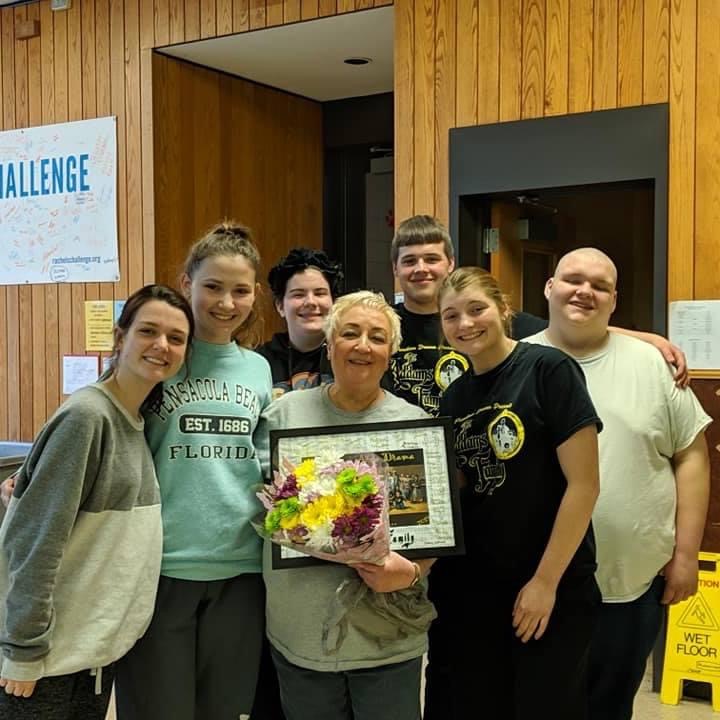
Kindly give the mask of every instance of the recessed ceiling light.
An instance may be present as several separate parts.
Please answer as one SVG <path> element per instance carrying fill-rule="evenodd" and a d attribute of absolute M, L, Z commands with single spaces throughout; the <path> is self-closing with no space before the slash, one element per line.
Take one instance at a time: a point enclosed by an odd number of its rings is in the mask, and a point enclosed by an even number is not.
<path fill-rule="evenodd" d="M 350 65 L 364 65 L 368 64 L 373 61 L 369 58 L 361 57 L 352 57 L 344 59 L 343 63 Z"/>

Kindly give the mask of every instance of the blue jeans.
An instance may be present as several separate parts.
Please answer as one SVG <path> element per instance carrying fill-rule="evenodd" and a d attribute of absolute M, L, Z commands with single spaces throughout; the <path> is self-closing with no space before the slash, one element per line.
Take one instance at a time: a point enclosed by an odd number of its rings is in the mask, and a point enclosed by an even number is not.
<path fill-rule="evenodd" d="M 662 623 L 664 607 L 660 602 L 665 586 L 664 577 L 657 576 L 647 591 L 634 601 L 623 603 L 602 603 L 590 651 L 589 679 L 590 713 L 591 720 L 631 720 L 634 699 L 644 676 L 647 659 L 652 650 Z"/>
<path fill-rule="evenodd" d="M 420 720 L 420 686 L 422 657 L 403 662 L 364 669 L 336 672 L 323 672 L 306 669 L 290 663 L 283 655 L 271 646 L 272 657 L 277 669 L 283 708 L 287 720 Z"/>

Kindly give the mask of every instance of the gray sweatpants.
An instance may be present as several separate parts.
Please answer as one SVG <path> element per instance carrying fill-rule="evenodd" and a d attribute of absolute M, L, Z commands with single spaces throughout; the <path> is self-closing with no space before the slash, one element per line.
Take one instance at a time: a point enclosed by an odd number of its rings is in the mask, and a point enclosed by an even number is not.
<path fill-rule="evenodd" d="M 250 714 L 255 691 L 264 623 L 264 588 L 261 574 L 247 574 L 225 580 L 213 581 L 192 581 L 161 577 L 154 615 L 149 629 L 128 654 L 117 663 L 116 694 L 118 720 L 238 720 L 241 714 Z"/>
<path fill-rule="evenodd" d="M 5 694 L 4 690 L 0 689 L 0 719 L 5 720 L 105 720 L 108 708 L 114 675 L 113 665 L 102 669 L 101 694 L 95 694 L 96 686 L 96 678 L 88 670 L 66 675 L 42 678 L 37 683 L 31 698 L 20 698 Z"/>

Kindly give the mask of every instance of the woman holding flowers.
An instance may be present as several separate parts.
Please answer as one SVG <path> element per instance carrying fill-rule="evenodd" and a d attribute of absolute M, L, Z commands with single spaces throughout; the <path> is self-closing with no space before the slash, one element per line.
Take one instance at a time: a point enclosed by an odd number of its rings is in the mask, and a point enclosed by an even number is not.
<path fill-rule="evenodd" d="M 429 619 L 433 614 L 421 579 L 431 562 L 413 563 L 391 551 L 383 565 L 364 563 L 350 567 L 334 563 L 316 567 L 276 570 L 271 568 L 270 543 L 266 543 L 263 571 L 267 590 L 267 632 L 279 677 L 283 709 L 288 720 L 418 720 L 421 664 L 427 640 L 425 631 L 401 632 L 386 615 L 376 614 L 366 605 L 361 621 L 354 622 L 350 613 L 345 640 L 330 651 L 323 644 L 323 624 L 338 588 L 345 580 L 360 577 L 373 593 L 387 593 L 386 600 L 401 606 L 411 595 L 418 598 Z M 400 319 L 379 294 L 363 291 L 340 297 L 328 314 L 324 330 L 335 383 L 297 393 L 289 393 L 274 401 L 262 414 L 260 427 L 264 444 L 268 433 L 274 428 L 315 427 L 423 418 L 426 413 L 380 388 L 380 381 L 400 341 Z M 347 479 L 360 495 L 371 488 L 363 486 L 363 468 Z M 299 483 L 312 467 L 299 466 Z M 347 529 L 349 533 L 361 531 L 360 526 Z"/>
<path fill-rule="evenodd" d="M 440 413 L 454 419 L 456 459 L 464 485 L 462 492 L 466 557 L 439 560 L 433 571 L 432 592 L 440 622 L 432 628 L 426 702 L 426 720 L 462 720 L 473 716 L 507 720 L 553 717 L 557 720 L 582 720 L 587 717 L 586 673 L 589 646 L 600 595 L 594 578 L 595 553 L 590 520 L 599 489 L 597 432 L 602 426 L 588 394 L 581 369 L 574 360 L 556 349 L 516 342 L 509 337 L 510 308 L 493 277 L 479 267 L 455 270 L 442 285 L 439 298 L 442 327 L 448 343 L 471 360 L 472 370 L 452 383 L 441 398 Z M 470 576 L 482 587 L 481 593 L 467 593 Z"/>

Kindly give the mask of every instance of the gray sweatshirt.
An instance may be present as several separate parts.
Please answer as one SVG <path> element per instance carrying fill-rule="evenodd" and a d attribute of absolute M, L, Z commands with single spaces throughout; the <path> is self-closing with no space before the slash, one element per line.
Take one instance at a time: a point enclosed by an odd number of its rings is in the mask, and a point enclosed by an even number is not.
<path fill-rule="evenodd" d="M 132 417 L 101 384 L 95 384 L 75 392 L 56 412 L 37 437 L 20 472 L 16 488 L 0 532 L 0 674 L 16 680 L 32 680 L 104 666 L 122 657 L 145 631 L 152 616 L 161 560 L 162 536 L 159 494 L 152 459 L 144 437 L 142 420 Z"/>
<path fill-rule="evenodd" d="M 380 616 L 368 617 L 368 632 L 360 632 L 357 627 L 349 626 L 347 636 L 336 654 L 325 654 L 322 645 L 322 624 L 327 615 L 336 590 L 344 580 L 357 577 L 357 573 L 346 566 L 330 563 L 326 565 L 291 569 L 273 570 L 271 566 L 271 545 L 269 541 L 265 543 L 263 574 L 267 590 L 267 635 L 273 646 L 289 661 L 298 666 L 319 671 L 341 671 L 374 667 L 413 659 L 423 654 L 427 645 L 427 635 L 423 632 L 393 641 L 377 643 L 376 638 L 386 633 L 392 636 L 392 627 Z M 262 414 L 257 435 L 260 441 L 258 448 L 265 476 L 269 477 L 268 446 L 269 431 L 273 429 L 346 425 L 427 418 L 424 411 L 387 392 L 379 404 L 363 412 L 356 413 L 341 411 L 328 399 L 328 385 L 299 392 L 288 393 L 271 403 Z"/>

